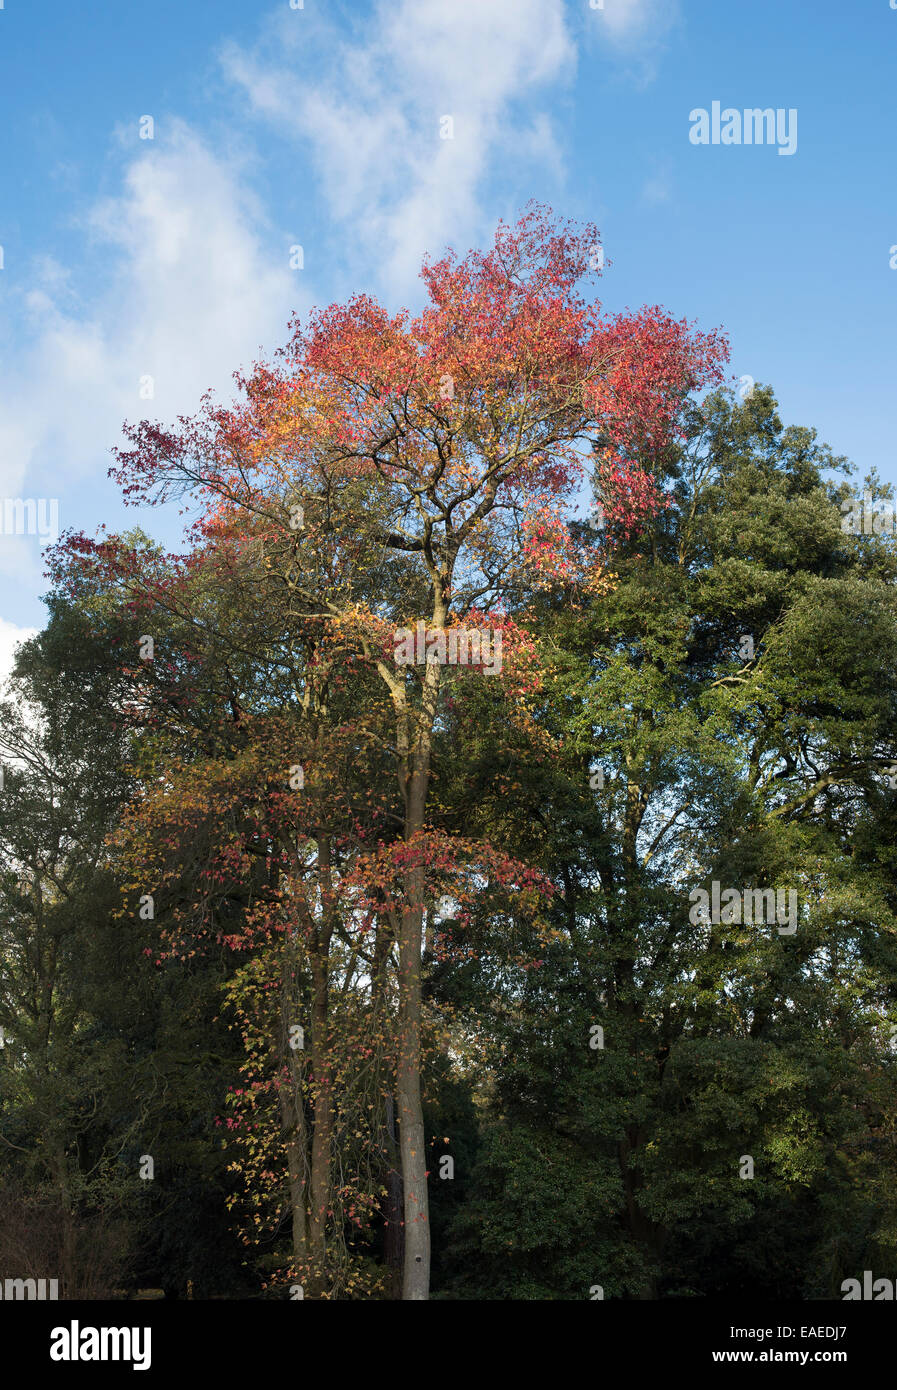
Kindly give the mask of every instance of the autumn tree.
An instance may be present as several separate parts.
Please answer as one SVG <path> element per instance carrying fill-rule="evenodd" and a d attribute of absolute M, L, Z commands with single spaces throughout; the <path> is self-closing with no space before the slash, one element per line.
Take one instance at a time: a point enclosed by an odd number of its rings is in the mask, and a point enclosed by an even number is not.
<path fill-rule="evenodd" d="M 579 290 L 597 261 L 596 228 L 573 229 L 532 206 L 513 229 L 500 225 L 491 249 L 425 263 L 422 273 L 428 301 L 419 315 L 391 314 L 366 294 L 312 315 L 305 328 L 297 322 L 279 358 L 237 378 L 244 399 L 231 409 L 206 400 L 199 415 L 173 431 L 145 422 L 130 430 L 132 447 L 120 454 L 117 474 L 130 500 L 156 500 L 190 491 L 205 508 L 192 534 L 196 546 L 214 547 L 223 565 L 254 572 L 257 612 L 276 602 L 293 621 L 352 646 L 353 656 L 377 674 L 392 708 L 394 769 L 400 796 L 402 849 L 391 846 L 401 897 L 393 902 L 399 973 L 397 1087 L 405 1221 L 405 1298 L 427 1298 L 429 1275 L 426 1163 L 420 1089 L 422 931 L 428 899 L 428 865 L 439 848 L 426 824 L 433 738 L 446 688 L 444 648 L 453 629 L 476 626 L 510 654 L 527 640 L 507 621 L 506 596 L 527 577 L 545 584 L 574 574 L 585 585 L 601 572 L 600 554 L 592 544 L 571 545 L 566 521 L 592 437 L 602 438 L 606 508 L 619 525 L 635 525 L 663 504 L 651 468 L 675 440 L 686 395 L 718 378 L 725 349 L 719 334 L 702 334 L 655 308 L 608 317 Z M 398 629 L 416 629 L 422 623 L 426 659 L 397 663 Z"/>

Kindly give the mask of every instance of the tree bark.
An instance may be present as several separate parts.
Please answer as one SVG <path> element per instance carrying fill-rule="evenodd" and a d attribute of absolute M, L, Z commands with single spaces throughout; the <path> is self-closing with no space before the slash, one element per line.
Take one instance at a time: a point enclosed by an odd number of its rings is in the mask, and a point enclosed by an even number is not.
<path fill-rule="evenodd" d="M 399 922 L 399 1044 L 397 1064 L 397 1094 L 400 1130 L 399 1137 L 404 1193 L 404 1228 L 405 1244 L 403 1300 L 422 1301 L 429 1298 L 430 1244 L 425 1136 L 420 1082 L 422 929 L 424 914 L 425 876 L 423 867 L 412 865 L 404 875 L 404 901 Z M 405 840 L 410 843 L 423 828 L 429 779 L 431 745 L 439 683 L 439 666 L 434 662 L 425 667 L 422 707 L 417 715 L 402 701 L 399 708 L 398 746 L 406 754 L 403 790 L 405 801 Z M 445 612 L 437 614 L 437 626 L 444 622 Z"/>
<path fill-rule="evenodd" d="M 331 1152 L 333 1132 L 333 1104 L 329 1054 L 328 1015 L 329 992 L 328 961 L 316 954 L 312 962 L 313 1000 L 312 1070 L 315 1097 L 311 1163 L 310 1212 L 310 1245 L 315 1267 L 314 1290 L 326 1281 L 326 1234 L 331 1195 Z"/>
<path fill-rule="evenodd" d="M 288 1166 L 288 1188 L 291 1212 L 291 1230 L 293 1255 L 297 1268 L 305 1264 L 308 1251 L 307 1200 L 308 1151 L 302 1083 L 298 1057 L 289 1046 L 290 1026 L 293 1022 L 292 985 L 293 952 L 288 946 L 285 956 L 281 995 L 282 1047 L 282 1060 L 289 1077 L 288 1085 L 280 1088 L 281 1119 L 284 1132 Z"/>
<path fill-rule="evenodd" d="M 384 1134 L 385 1146 L 389 1161 L 386 1183 L 387 1190 L 385 1204 L 386 1230 L 384 1256 L 389 1273 L 390 1291 L 394 1299 L 401 1298 L 403 1290 L 404 1250 L 404 1227 L 403 1220 L 404 1200 L 402 1174 L 398 1167 L 400 1160 L 396 1131 L 394 1099 L 392 1095 L 386 1097 L 386 1122 Z"/>
<path fill-rule="evenodd" d="M 429 1294 L 430 1241 L 425 1140 L 420 1081 L 421 970 L 421 909 L 407 905 L 404 911 L 399 944 L 400 984 L 400 1029 L 397 1084 L 400 1130 L 399 1136 L 404 1192 L 405 1250 L 403 1296 L 405 1300 L 426 1300 Z M 410 890 L 420 902 L 423 874 L 413 870 L 408 876 L 415 884 Z"/>

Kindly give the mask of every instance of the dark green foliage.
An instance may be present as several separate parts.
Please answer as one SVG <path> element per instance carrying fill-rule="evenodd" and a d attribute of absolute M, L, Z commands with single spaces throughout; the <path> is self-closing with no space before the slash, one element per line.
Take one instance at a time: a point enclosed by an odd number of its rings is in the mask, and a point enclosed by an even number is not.
<path fill-rule="evenodd" d="M 892 867 L 895 795 L 884 774 L 897 748 L 894 718 L 897 645 L 893 541 L 844 534 L 837 489 L 824 472 L 837 464 L 808 431 L 782 429 L 771 392 L 761 387 L 744 406 L 721 392 L 693 419 L 694 435 L 668 472 L 675 502 L 651 535 L 618 547 L 609 559 L 620 580 L 611 594 L 575 606 L 543 600 L 536 616 L 548 677 L 540 720 L 555 741 L 551 757 L 535 758 L 489 721 L 488 698 L 475 691 L 460 716 L 476 720 L 477 757 L 452 782 L 459 816 L 549 871 L 559 888 L 553 916 L 563 939 L 547 952 L 534 940 L 521 945 L 540 966 L 515 972 L 502 963 L 502 940 L 485 930 L 481 967 L 466 979 L 466 1020 L 482 1036 L 489 1066 L 470 1075 L 483 1100 L 481 1148 L 470 1201 L 455 1223 L 450 1261 L 457 1296 L 586 1299 L 595 1283 L 609 1296 L 835 1296 L 842 1276 L 893 1255 L 894 1206 L 885 1181 L 872 1179 L 867 1154 L 893 1172 L 896 1059 L 889 1046 L 897 965 Z M 694 922 L 688 894 L 715 881 L 725 887 L 796 889 L 800 913 L 794 933 L 766 924 Z M 604 1049 L 589 1048 L 591 1025 L 604 1028 Z M 745 1157 L 753 1161 L 754 1177 L 740 1176 Z M 513 768 L 515 800 L 503 791 Z"/>

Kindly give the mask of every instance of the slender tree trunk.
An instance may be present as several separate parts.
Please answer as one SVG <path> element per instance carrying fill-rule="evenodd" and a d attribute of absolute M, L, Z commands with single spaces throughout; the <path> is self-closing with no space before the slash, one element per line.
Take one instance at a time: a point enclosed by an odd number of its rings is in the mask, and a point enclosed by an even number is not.
<path fill-rule="evenodd" d="M 288 1186 L 291 1214 L 291 1235 L 294 1260 L 298 1267 L 304 1264 L 307 1254 L 306 1176 L 306 1158 L 304 1140 L 296 1120 L 296 1103 L 283 1088 L 280 1095 L 282 1124 L 287 1135 L 286 1144 L 288 1167 Z"/>
<path fill-rule="evenodd" d="M 425 905 L 425 869 L 412 865 L 403 876 L 404 900 L 398 926 L 399 981 L 397 1094 L 404 1203 L 404 1257 L 403 1300 L 423 1301 L 429 1298 L 430 1243 L 425 1137 L 420 1080 L 422 931 Z M 436 661 L 427 663 L 422 681 L 422 699 L 419 711 L 410 706 L 404 684 L 389 680 L 397 715 L 396 734 L 400 760 L 399 779 L 404 802 L 404 835 L 408 844 L 423 830 L 430 773 L 430 760 L 440 681 L 440 667 Z M 432 626 L 438 630 L 446 624 L 448 581 L 444 576 L 436 587 Z"/>
<path fill-rule="evenodd" d="M 332 880 L 331 846 L 327 834 L 319 833 L 317 857 L 321 898 L 321 917 L 315 928 L 311 952 L 312 999 L 311 1006 L 312 1039 L 311 1058 L 314 1104 L 314 1120 L 311 1154 L 310 1199 L 310 1246 L 315 1268 L 312 1283 L 313 1297 L 323 1293 L 329 1282 L 327 1267 L 327 1229 L 332 1200 L 332 1154 L 334 1121 L 333 1082 L 331 1066 L 329 1016 L 330 950 L 333 928 L 334 900 Z"/>
<path fill-rule="evenodd" d="M 389 1164 L 386 1181 L 387 1191 L 385 1203 L 386 1231 L 384 1256 L 389 1274 L 390 1293 L 395 1300 L 401 1298 L 403 1289 L 404 1249 L 404 1233 L 403 1214 L 404 1204 L 402 1175 L 399 1166 L 400 1159 L 396 1132 L 394 1098 L 391 1094 L 386 1097 L 386 1122 L 384 1134 L 384 1146 L 388 1154 Z"/>
<path fill-rule="evenodd" d="M 399 1111 L 399 1138 L 404 1189 L 405 1250 L 403 1293 L 404 1300 L 426 1300 L 429 1296 L 430 1237 L 426 1167 L 426 1149 L 420 1081 L 422 932 L 425 876 L 422 868 L 413 867 L 405 875 L 405 901 L 400 920 L 399 947 L 399 1047 L 397 1073 L 397 1095 Z M 428 771 L 428 750 L 412 773 L 406 823 L 406 838 L 410 838 L 422 828 Z"/>
<path fill-rule="evenodd" d="M 388 1293 L 392 1300 L 402 1299 L 404 1253 L 403 1186 L 396 1126 L 395 1088 L 390 1059 L 383 1098 L 384 1112 L 380 1136 L 381 1150 L 386 1161 L 385 1194 L 381 1202 L 381 1210 L 385 1225 L 384 1258 L 388 1273 Z M 388 959 L 395 933 L 382 921 L 377 925 L 372 970 L 372 1003 L 373 1031 L 376 1036 L 385 1035 L 388 1005 L 386 988 Z"/>
<path fill-rule="evenodd" d="M 397 1086 L 400 1128 L 399 1137 L 404 1189 L 405 1250 L 403 1293 L 404 1300 L 426 1300 L 429 1292 L 430 1235 L 429 1230 L 425 1140 L 420 1083 L 420 1017 L 421 991 L 420 914 L 410 909 L 405 915 L 409 919 L 403 926 L 400 942 L 400 971 L 403 1001 L 400 1017 L 400 1045 L 397 1074 Z"/>
<path fill-rule="evenodd" d="M 328 1031 L 328 999 L 329 995 L 328 962 L 316 953 L 312 963 L 313 986 L 312 1051 L 312 1065 L 315 1100 L 311 1163 L 310 1220 L 311 1251 L 316 1267 L 314 1284 L 323 1286 L 326 1281 L 326 1239 L 328 1215 L 331 1199 L 331 1155 L 333 1132 L 333 1104 Z"/>
<path fill-rule="evenodd" d="M 299 1054 L 289 1047 L 290 1026 L 293 1022 L 292 985 L 293 952 L 288 946 L 285 957 L 281 999 L 281 1012 L 283 1045 L 282 1060 L 289 1077 L 289 1084 L 280 1088 L 281 1119 L 284 1132 L 288 1166 L 288 1188 L 291 1212 L 291 1226 L 293 1257 L 297 1268 L 304 1265 L 308 1256 L 307 1200 L 308 1148 Z"/>

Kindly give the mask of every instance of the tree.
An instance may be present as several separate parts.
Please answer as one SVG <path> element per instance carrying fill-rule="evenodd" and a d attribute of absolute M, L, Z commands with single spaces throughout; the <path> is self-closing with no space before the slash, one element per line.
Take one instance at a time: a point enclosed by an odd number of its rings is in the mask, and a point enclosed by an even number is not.
<path fill-rule="evenodd" d="M 646 463 L 663 454 L 677 434 L 686 393 L 718 379 L 725 350 L 720 334 L 701 334 L 655 309 L 606 319 L 577 289 L 593 263 L 598 232 L 557 225 L 544 209 L 532 207 L 513 230 L 500 225 L 492 249 L 458 260 L 451 254 L 422 268 L 429 303 L 417 317 L 389 314 L 366 295 L 314 315 L 305 331 L 297 322 L 280 360 L 237 378 L 246 400 L 227 410 L 207 399 L 199 416 L 174 433 L 145 422 L 130 431 L 133 448 L 120 454 L 117 474 L 130 500 L 160 500 L 188 489 L 206 504 L 193 536 L 198 547 L 214 547 L 221 566 L 256 576 L 258 611 L 268 612 L 273 601 L 298 626 L 316 627 L 322 646 L 349 643 L 357 660 L 379 675 L 392 706 L 395 769 L 400 795 L 402 849 L 392 846 L 401 896 L 395 915 L 399 977 L 397 1087 L 405 1217 L 405 1298 L 427 1297 L 429 1258 L 425 1145 L 420 1090 L 422 928 L 428 900 L 427 867 L 438 849 L 426 825 L 433 739 L 444 691 L 443 669 L 454 628 L 486 624 L 490 644 L 518 637 L 501 605 L 527 575 L 595 577 L 601 560 L 595 547 L 570 548 L 564 517 L 582 469 L 582 446 L 598 430 L 606 442 L 607 477 L 618 486 L 617 521 L 648 513 L 661 502 Z M 422 623 L 427 660 L 397 665 L 398 633 Z"/>
<path fill-rule="evenodd" d="M 50 619 L 43 633 L 21 646 L 0 716 L 4 778 L 0 809 L 3 921 L 0 949 L 0 1009 L 6 1042 L 0 1055 L 0 1146 L 5 1154 L 0 1262 L 9 1274 L 59 1278 L 62 1297 L 104 1297 L 133 1279 L 183 1293 L 190 1278 L 198 1291 L 246 1289 L 241 1250 L 222 1228 L 227 1179 L 225 1153 L 208 1142 L 211 1120 L 239 1061 L 224 1025 L 215 1021 L 230 952 L 174 969 L 154 970 L 145 954 L 157 945 L 155 925 L 136 916 L 120 920 L 121 864 L 108 840 L 135 785 L 131 733 L 121 713 L 129 692 L 110 625 L 97 632 L 98 615 L 50 596 Z M 140 1179 L 145 1154 L 155 1161 L 154 1181 Z"/>
<path fill-rule="evenodd" d="M 663 469 L 672 502 L 637 539 L 612 524 L 614 587 L 576 603 L 549 594 L 524 616 L 549 669 L 533 732 L 501 729 L 476 691 L 455 717 L 478 730 L 478 756 L 446 794 L 460 820 L 549 872 L 558 889 L 552 910 L 559 934 L 534 970 L 535 943 L 521 929 L 518 962 L 486 931 L 453 1009 L 479 1042 L 476 1073 L 490 1113 L 469 1206 L 456 1223 L 453 1253 L 457 1289 L 509 1297 L 585 1297 L 594 1282 L 609 1296 L 649 1297 L 730 1292 L 832 1297 L 843 1274 L 893 1238 L 892 1200 L 866 1177 L 873 1152 L 884 1173 L 893 1171 L 894 900 L 890 874 L 894 794 L 886 776 L 894 748 L 895 556 L 890 538 L 851 536 L 841 526 L 844 491 L 823 474 L 842 465 L 807 429 L 783 429 L 771 391 L 759 387 L 744 405 L 720 393 L 692 412 L 689 436 Z M 744 888 L 791 884 L 798 896 L 796 926 L 699 917 L 692 895 L 712 882 Z"/>

